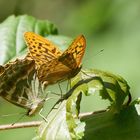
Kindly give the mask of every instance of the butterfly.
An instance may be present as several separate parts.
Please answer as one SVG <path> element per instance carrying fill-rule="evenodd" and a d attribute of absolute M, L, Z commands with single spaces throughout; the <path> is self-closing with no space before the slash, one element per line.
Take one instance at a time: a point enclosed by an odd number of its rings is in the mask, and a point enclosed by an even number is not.
<path fill-rule="evenodd" d="M 34 115 L 35 114 L 40 110 L 41 110 L 43 106 L 45 101 L 46 101 L 46 97 L 44 97 L 43 92 L 44 94 L 44 89 L 42 85 L 39 82 L 39 81 L 36 76 L 35 69 L 35 64 L 33 60 L 29 60 L 25 58 L 26 59 L 16 59 L 15 61 L 11 62 L 8 63 L 3 66 L 0 67 L 0 96 L 11 103 L 26 109 L 28 110 L 27 115 L 30 116 Z"/>
<path fill-rule="evenodd" d="M 72 78 L 73 77 L 77 74 L 78 74 L 81 69 L 81 63 L 84 53 L 85 53 L 86 43 L 85 37 L 83 35 L 79 35 L 72 43 L 64 52 L 60 51 L 60 49 L 50 41 L 47 39 L 43 38 L 43 37 L 32 32 L 25 32 L 24 36 L 26 44 L 27 44 L 31 58 L 35 61 L 39 80 L 46 83 L 46 85 L 53 84 L 59 81 L 60 81 Z"/>

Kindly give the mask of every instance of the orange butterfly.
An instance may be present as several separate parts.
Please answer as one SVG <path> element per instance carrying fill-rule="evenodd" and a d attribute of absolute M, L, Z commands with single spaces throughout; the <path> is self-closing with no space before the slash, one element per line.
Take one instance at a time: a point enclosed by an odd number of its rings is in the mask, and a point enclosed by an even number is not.
<path fill-rule="evenodd" d="M 52 84 L 57 82 L 61 80 L 65 80 L 73 77 L 80 71 L 81 67 L 81 61 L 83 57 L 85 51 L 86 45 L 86 41 L 83 35 L 78 36 L 72 43 L 69 47 L 68 49 L 67 49 L 63 52 L 60 51 L 58 47 L 48 40 L 32 32 L 26 32 L 24 35 L 25 40 L 29 48 L 29 50 L 31 57 L 35 62 L 37 67 L 38 77 L 40 81 L 44 82 L 44 80 L 47 85 L 50 84 Z"/>

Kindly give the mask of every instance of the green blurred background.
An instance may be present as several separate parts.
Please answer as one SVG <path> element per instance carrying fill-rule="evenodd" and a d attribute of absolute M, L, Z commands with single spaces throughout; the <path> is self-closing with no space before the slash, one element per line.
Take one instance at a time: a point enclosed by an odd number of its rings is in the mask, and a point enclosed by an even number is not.
<path fill-rule="evenodd" d="M 140 88 L 139 84 L 140 76 L 139 72 L 140 64 L 140 0 L 75 0 L 7 0 L 0 0 L 0 20 L 1 22 L 5 19 L 12 14 L 18 15 L 25 14 L 31 15 L 39 19 L 47 19 L 56 25 L 58 29 L 60 34 L 75 38 L 79 34 L 84 34 L 86 38 L 87 42 L 87 47 L 83 62 L 83 68 L 94 68 L 102 70 L 109 71 L 115 74 L 119 74 L 127 80 L 131 88 L 131 93 L 134 99 L 139 97 Z M 0 140 L 7 140 L 11 139 L 18 140 L 20 137 L 20 140 L 30 140 L 35 134 L 35 128 L 29 128 L 27 129 L 9 130 L 0 132 Z M 96 110 L 97 106 L 102 109 L 107 104 L 100 100 L 100 97 L 95 97 L 93 98 L 86 98 L 82 104 L 83 110 L 84 112 L 88 108 L 92 109 L 93 106 Z M 0 114 L 5 114 L 19 112 L 23 112 L 23 110 L 8 103 L 2 99 L 0 99 Z M 8 123 L 12 123 L 19 118 L 19 115 L 15 117 L 0 117 L 0 124 Z M 27 121 L 33 120 L 28 117 L 24 119 Z M 104 50 L 103 52 L 99 53 L 103 48 Z M 36 119 L 40 117 L 38 117 L 32 118 Z"/>

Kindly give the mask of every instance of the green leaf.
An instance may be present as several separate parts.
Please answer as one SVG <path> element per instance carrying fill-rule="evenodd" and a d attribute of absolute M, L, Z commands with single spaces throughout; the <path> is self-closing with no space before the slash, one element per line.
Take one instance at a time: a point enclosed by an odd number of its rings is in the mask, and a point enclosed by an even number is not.
<path fill-rule="evenodd" d="M 76 77 L 73 78 L 70 91 L 64 96 L 64 100 L 57 110 L 55 108 L 47 118 L 49 123 L 43 122 L 39 129 L 39 136 L 35 139 L 64 139 L 76 139 L 76 140 L 84 138 L 85 139 L 109 139 L 110 137 L 117 140 L 118 139 L 120 140 L 120 135 L 122 136 L 121 138 L 126 139 L 130 138 L 130 134 L 128 137 L 125 132 L 129 133 L 131 127 L 132 132 L 139 130 L 139 125 L 136 125 L 140 118 L 136 115 L 136 111 L 133 105 L 137 103 L 136 109 L 139 110 L 139 102 L 137 101 L 130 106 L 126 108 L 125 98 L 130 95 L 129 90 L 130 89 L 126 81 L 122 77 L 112 74 L 108 72 L 104 72 L 99 70 L 85 70 L 79 73 Z M 62 36 L 58 36 L 56 27 L 48 21 L 38 20 L 30 16 L 24 15 L 22 16 L 11 16 L 4 21 L 4 22 L 0 24 L 0 54 L 0 64 L 4 64 L 13 58 L 21 56 L 27 54 L 27 48 L 24 41 L 23 37 L 23 33 L 27 31 L 32 31 L 45 37 L 51 40 L 63 50 L 67 47 L 71 40 L 70 38 Z M 79 118 L 80 107 L 80 103 L 82 98 L 82 94 L 89 96 L 99 92 L 102 99 L 108 99 L 110 102 L 110 107 L 108 112 L 101 113 L 96 115 L 91 115 Z M 136 139 L 140 137 L 138 132 L 136 138 L 133 133 L 131 133 L 132 138 Z M 0 71 L 4 72 L 3 71 L 3 67 L 0 65 Z M 121 130 L 124 132 L 122 135 L 121 131 L 118 135 L 119 130 Z M 132 127 L 131 123 L 132 121 L 135 127 Z M 58 100 L 62 102 L 62 99 Z"/>
<path fill-rule="evenodd" d="M 78 81 L 82 80 L 86 80 L 92 78 L 91 81 L 87 82 L 87 91 L 89 92 L 85 92 L 87 96 L 88 95 L 93 94 L 99 91 L 99 93 L 103 100 L 104 99 L 108 99 L 110 101 L 111 107 L 110 105 L 110 110 L 115 111 L 113 112 L 118 112 L 123 108 L 124 102 L 126 97 L 130 95 L 129 89 L 130 89 L 128 84 L 127 83 L 122 77 L 114 75 L 114 74 L 107 72 L 106 72 L 99 70 L 93 69 L 95 70 L 84 70 L 75 77 L 73 78 L 72 83 L 72 87 L 78 83 Z M 84 84 L 84 81 L 83 82 Z"/>
<path fill-rule="evenodd" d="M 69 130 L 69 132 L 70 138 L 73 139 L 77 140 L 82 139 L 85 134 L 87 130 L 85 130 L 87 126 L 86 121 L 79 119 L 80 105 L 81 100 L 82 98 L 82 94 L 84 94 L 87 96 L 89 96 L 99 92 L 102 98 L 103 99 L 107 99 L 110 101 L 110 105 L 109 112 L 108 112 L 111 116 L 115 116 L 116 113 L 119 114 L 119 112 L 125 108 L 127 107 L 124 103 L 125 98 L 129 95 L 129 87 L 127 83 L 122 77 L 114 75 L 110 73 L 102 71 L 96 70 L 87 70 L 80 73 L 75 77 L 73 78 L 71 86 L 72 87 L 63 98 L 58 101 L 58 103 L 64 99 L 67 103 L 63 104 L 65 109 L 64 114 L 58 109 L 59 115 L 56 114 L 55 118 L 56 120 L 58 119 L 59 121 L 60 116 L 63 116 L 63 120 L 67 126 L 68 130 L 66 129 L 67 134 Z M 41 128 L 39 133 L 45 135 L 45 139 L 50 139 L 50 137 L 48 137 L 47 131 L 45 127 L 49 128 L 49 126 L 54 127 L 58 127 L 56 122 L 52 124 L 50 120 L 49 123 L 44 127 L 45 131 L 44 132 L 40 131 L 42 130 Z M 54 118 L 50 119 L 54 121 Z M 65 131 L 62 133 L 65 134 Z M 91 126 L 94 127 L 94 126 L 95 125 Z M 60 134 L 58 135 L 63 135 L 61 134 Z"/>
<path fill-rule="evenodd" d="M 77 92 L 75 89 L 74 91 L 70 97 L 68 99 L 66 105 L 66 120 L 69 130 L 72 140 L 73 139 L 79 140 L 80 139 L 83 137 L 84 133 L 83 133 L 85 129 L 84 126 L 85 128 L 85 123 L 80 121 L 78 117 L 80 109 L 80 105 L 82 94 L 81 92 Z"/>
<path fill-rule="evenodd" d="M 23 36 L 24 32 L 28 31 L 32 31 L 39 34 L 43 36 L 51 35 L 55 35 L 57 34 L 57 30 L 55 26 L 53 24 L 46 20 L 38 20 L 31 16 L 26 15 L 18 16 L 17 17 L 13 15 L 13 16 L 8 17 L 4 22 L 0 24 L 0 62 L 1 65 L 6 63 L 10 60 L 18 56 L 22 56 L 20 55 L 23 54 L 27 53 L 26 48 L 27 50 Z"/>
<path fill-rule="evenodd" d="M 63 101 L 59 107 L 58 109 L 54 109 L 49 115 L 47 118 L 48 123 L 44 121 L 40 126 L 38 132 L 39 135 L 33 139 L 35 139 L 35 140 L 39 139 L 44 140 L 54 140 L 58 139 L 59 140 L 59 139 L 66 140 L 71 140 L 71 139 L 68 128 L 66 122 L 66 101 Z"/>
<path fill-rule="evenodd" d="M 82 118 L 81 117 L 81 121 L 84 121 L 86 124 L 85 131 L 83 139 L 90 140 L 103 140 L 101 139 L 107 140 L 111 139 L 116 140 L 139 140 L 140 138 L 140 132 L 139 134 L 140 128 L 140 117 L 137 112 L 134 106 L 129 106 L 129 107 L 122 109 L 119 114 L 114 114 L 111 112 L 107 112 L 95 114 L 89 115 Z"/>
<path fill-rule="evenodd" d="M 109 109 L 112 114 L 114 114 L 120 112 L 125 106 L 124 102 L 127 95 L 128 97 L 129 93 L 129 87 L 127 83 L 122 77 L 111 74 L 111 73 L 98 70 L 85 70 L 87 71 L 83 71 L 73 78 L 71 86 L 72 86 L 72 89 L 66 94 L 67 98 L 69 95 L 69 97 L 67 100 L 67 105 L 66 109 L 67 113 L 67 122 L 70 133 L 72 138 L 77 139 L 82 138 L 83 135 L 84 137 L 84 132 L 83 134 L 84 129 L 81 129 L 81 133 L 79 133 L 81 137 L 78 137 L 77 131 L 75 131 L 78 126 L 79 125 L 75 122 L 77 121 L 80 110 L 80 99 L 78 103 L 77 101 L 79 98 L 78 96 L 82 93 L 83 93 L 88 96 L 97 93 L 98 90 L 102 98 L 103 99 L 108 99 L 110 102 L 110 107 Z M 79 120 L 80 123 L 79 124 L 83 123 Z"/>

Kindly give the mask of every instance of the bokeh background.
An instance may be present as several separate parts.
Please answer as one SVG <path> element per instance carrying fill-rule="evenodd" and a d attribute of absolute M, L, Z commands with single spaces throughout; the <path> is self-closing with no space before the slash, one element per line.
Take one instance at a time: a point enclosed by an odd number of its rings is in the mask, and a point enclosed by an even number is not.
<path fill-rule="evenodd" d="M 13 14 L 17 15 L 26 14 L 33 16 L 39 19 L 47 19 L 56 25 L 58 29 L 60 34 L 68 36 L 73 37 L 73 38 L 80 34 L 84 34 L 86 38 L 87 42 L 87 47 L 83 62 L 83 68 L 94 68 L 102 70 L 109 71 L 115 74 L 119 74 L 126 79 L 131 88 L 131 93 L 134 99 L 139 97 L 140 88 L 139 84 L 140 78 L 139 70 L 140 66 L 140 1 L 138 0 L 101 0 L 37 0 L 0 0 L 0 23 L 9 16 Z M 26 140 L 30 140 L 35 134 L 35 128 L 26 128 L 28 129 L 9 130 L 0 132 L 0 139 L 3 140 L 15 139 Z M 88 108 L 104 107 L 106 104 L 106 102 L 102 102 L 98 96 L 93 98 L 86 98 L 82 105 L 84 111 Z M 9 103 L 0 98 L 0 114 L 8 114 L 17 112 L 21 112 L 21 109 Z M 13 117 L 0 117 L 0 124 L 9 123 L 13 123 L 19 116 Z M 26 122 L 32 120 L 32 118 L 25 118 Z M 103 48 L 105 51 L 100 52 Z"/>

